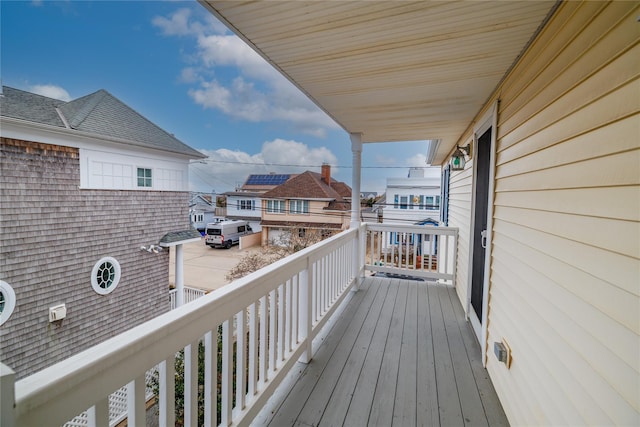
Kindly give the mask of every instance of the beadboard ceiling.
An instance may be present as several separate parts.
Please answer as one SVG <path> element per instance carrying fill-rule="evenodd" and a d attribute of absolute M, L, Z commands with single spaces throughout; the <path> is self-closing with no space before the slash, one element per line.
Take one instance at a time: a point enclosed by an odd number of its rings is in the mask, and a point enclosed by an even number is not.
<path fill-rule="evenodd" d="M 255 2 L 202 0 L 202 4 L 299 88 L 349 133 L 363 133 L 362 142 L 379 142 L 440 140 L 433 153 L 433 164 L 444 162 L 454 146 L 553 8 L 556 1 L 418 2 L 399 1 L 271 1 Z"/>

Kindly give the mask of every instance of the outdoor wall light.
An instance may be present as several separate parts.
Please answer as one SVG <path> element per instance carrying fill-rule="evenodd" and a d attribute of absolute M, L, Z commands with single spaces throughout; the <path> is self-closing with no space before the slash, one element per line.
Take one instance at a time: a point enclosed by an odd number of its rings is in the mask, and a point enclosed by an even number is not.
<path fill-rule="evenodd" d="M 143 246 L 141 246 L 140 249 L 141 251 L 145 251 L 156 254 L 162 251 L 164 249 L 160 246 L 156 245 L 151 244 L 153 245 Z"/>
<path fill-rule="evenodd" d="M 466 158 L 470 153 L 470 145 L 463 147 L 457 146 L 455 151 L 453 153 L 450 160 L 451 170 L 457 170 L 455 171 L 464 170 L 466 162 Z"/>

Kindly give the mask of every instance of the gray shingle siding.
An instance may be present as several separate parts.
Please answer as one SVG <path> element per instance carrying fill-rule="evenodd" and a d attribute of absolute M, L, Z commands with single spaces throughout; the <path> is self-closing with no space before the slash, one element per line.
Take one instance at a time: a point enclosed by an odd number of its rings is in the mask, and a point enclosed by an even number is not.
<path fill-rule="evenodd" d="M 16 294 L 16 308 L 7 322 L 0 327 L 0 360 L 15 370 L 18 378 L 22 378 L 169 310 L 169 250 L 154 254 L 139 250 L 141 245 L 156 244 L 167 232 L 188 229 L 188 192 L 119 191 L 115 190 L 79 190 L 79 158 L 78 149 L 0 138 L 0 279 L 12 286 Z M 97 294 L 91 286 L 91 272 L 96 262 L 104 256 L 114 257 L 120 264 L 122 273 L 120 283 L 112 293 L 104 296 Z M 61 303 L 67 304 L 67 318 L 57 323 L 48 323 L 48 308 Z"/>

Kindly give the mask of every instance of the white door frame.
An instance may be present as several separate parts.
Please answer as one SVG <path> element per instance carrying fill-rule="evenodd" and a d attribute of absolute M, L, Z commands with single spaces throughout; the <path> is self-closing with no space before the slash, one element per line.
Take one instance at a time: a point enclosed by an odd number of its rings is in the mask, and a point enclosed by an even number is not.
<path fill-rule="evenodd" d="M 487 207 L 487 235 L 483 287 L 482 319 L 478 319 L 476 314 L 471 305 L 471 297 L 473 268 L 468 268 L 467 313 L 481 347 L 483 366 L 486 366 L 487 332 L 488 307 L 490 276 L 490 265 L 492 242 L 493 215 L 494 203 L 497 124 L 498 100 L 492 106 L 477 123 L 474 127 L 473 138 L 473 152 L 474 166 L 473 175 L 469 254 L 469 265 L 472 266 L 474 242 L 476 237 L 474 232 L 475 224 L 477 169 L 474 164 L 477 157 L 477 141 L 488 129 L 492 127 L 491 140 L 488 189 L 489 199 Z"/>

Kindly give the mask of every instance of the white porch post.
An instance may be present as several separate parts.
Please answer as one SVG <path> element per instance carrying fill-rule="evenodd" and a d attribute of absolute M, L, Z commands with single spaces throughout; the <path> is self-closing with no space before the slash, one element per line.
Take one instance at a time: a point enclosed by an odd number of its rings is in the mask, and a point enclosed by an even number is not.
<path fill-rule="evenodd" d="M 359 242 L 353 245 L 352 252 L 352 256 L 354 261 L 352 274 L 355 281 L 354 289 L 358 290 L 360 281 L 360 273 L 364 263 L 361 259 L 361 253 L 362 231 L 360 220 L 361 212 L 360 203 L 361 181 L 361 166 L 362 144 L 362 133 L 351 133 L 350 135 L 353 157 L 352 164 L 353 168 L 352 175 L 352 204 L 350 228 L 356 228 L 360 229 L 358 236 Z"/>
<path fill-rule="evenodd" d="M 184 283 L 183 260 L 183 245 L 178 243 L 175 247 L 176 251 L 175 268 L 175 275 L 176 297 L 176 308 L 182 306 L 184 303 Z"/>
<path fill-rule="evenodd" d="M 4 364 L 0 363 L 0 426 L 14 427 L 15 423 L 15 397 L 14 393 L 15 375 L 14 371 Z"/>
<path fill-rule="evenodd" d="M 360 224 L 360 203 L 361 181 L 361 165 L 362 143 L 362 133 L 350 133 L 351 147 L 353 155 L 352 166 L 352 195 L 351 228 L 358 227 Z"/>

